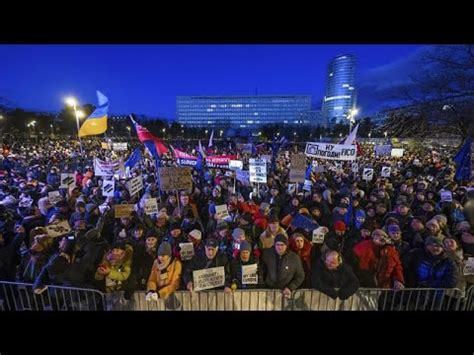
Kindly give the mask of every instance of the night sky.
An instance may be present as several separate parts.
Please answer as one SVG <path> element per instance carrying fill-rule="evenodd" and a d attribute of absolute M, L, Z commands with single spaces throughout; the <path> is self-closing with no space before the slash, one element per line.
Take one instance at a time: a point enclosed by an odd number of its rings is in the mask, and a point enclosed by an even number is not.
<path fill-rule="evenodd" d="M 416 60 L 425 50 L 430 50 L 431 46 L 413 45 L 0 45 L 0 99 L 7 99 L 12 105 L 39 111 L 59 111 L 63 105 L 63 98 L 68 95 L 75 95 L 81 103 L 96 103 L 95 89 L 100 90 L 110 99 L 110 114 L 124 114 L 135 113 L 174 119 L 176 115 L 176 95 L 254 95 L 257 87 L 258 95 L 285 94 L 296 94 L 311 95 L 314 108 L 320 109 L 324 89 L 327 64 L 336 55 L 348 53 L 356 55 L 358 62 L 356 88 L 358 92 L 358 104 L 362 115 L 370 113 L 384 105 L 383 91 L 391 87 L 408 83 L 417 66 Z"/>

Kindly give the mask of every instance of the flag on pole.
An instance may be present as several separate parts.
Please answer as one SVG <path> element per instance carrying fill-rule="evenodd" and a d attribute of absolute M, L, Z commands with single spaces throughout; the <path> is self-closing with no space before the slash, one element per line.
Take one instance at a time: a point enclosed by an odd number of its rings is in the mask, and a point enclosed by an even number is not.
<path fill-rule="evenodd" d="M 357 123 L 357 124 L 347 137 L 343 142 L 342 144 L 347 145 L 353 145 L 354 143 L 355 138 L 356 140 L 357 132 L 359 127 L 359 123 Z"/>
<path fill-rule="evenodd" d="M 125 163 L 124 166 L 130 168 L 128 169 L 133 169 L 133 168 L 138 162 L 142 160 L 142 154 L 140 148 L 136 148 L 132 154 Z"/>
<path fill-rule="evenodd" d="M 471 157 L 472 151 L 471 153 L 472 139 L 468 138 L 460 150 L 453 159 L 457 166 L 456 170 L 455 179 L 457 181 L 466 180 L 470 180 L 472 175 L 471 173 L 472 167 Z"/>
<path fill-rule="evenodd" d="M 98 103 L 99 105 L 92 113 L 84 122 L 80 128 L 79 133 L 79 137 L 102 134 L 107 131 L 107 120 L 109 103 L 108 98 L 99 91 L 97 91 Z"/>
<path fill-rule="evenodd" d="M 153 156 L 154 153 L 150 150 L 151 146 L 155 146 L 154 152 L 155 150 L 159 157 L 163 154 L 168 152 L 168 148 L 164 144 L 161 139 L 160 139 L 155 136 L 144 127 L 139 124 L 133 119 L 132 115 L 129 115 L 135 127 L 137 134 L 138 138 L 148 149 Z"/>
<path fill-rule="evenodd" d="M 213 139 L 214 131 L 213 129 L 211 135 L 209 139 L 208 148 L 211 148 L 213 145 Z"/>

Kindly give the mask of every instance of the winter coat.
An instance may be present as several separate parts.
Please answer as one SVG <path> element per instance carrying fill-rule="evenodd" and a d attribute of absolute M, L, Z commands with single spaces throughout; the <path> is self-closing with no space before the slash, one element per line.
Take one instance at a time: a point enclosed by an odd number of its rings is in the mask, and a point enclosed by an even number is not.
<path fill-rule="evenodd" d="M 227 257 L 224 255 L 219 253 L 211 260 L 206 257 L 205 250 L 204 251 L 197 253 L 190 262 L 187 267 L 185 271 L 183 276 L 184 286 L 193 281 L 193 271 L 198 270 L 223 266 L 225 271 L 225 286 L 229 288 L 231 283 L 230 274 L 230 264 Z"/>
<path fill-rule="evenodd" d="M 298 249 L 294 240 L 294 238 L 290 238 L 289 245 L 289 249 L 295 253 L 299 256 L 302 263 L 305 274 L 305 281 L 303 285 L 304 287 L 308 287 L 310 283 L 311 263 L 311 257 L 312 245 L 310 241 L 305 238 L 304 243 L 303 249 Z"/>
<path fill-rule="evenodd" d="M 273 248 L 274 242 L 276 235 L 281 234 L 287 237 L 288 239 L 288 236 L 285 230 L 280 226 L 275 234 L 272 234 L 270 228 L 267 228 L 260 236 L 258 245 L 261 250 L 266 249 Z"/>
<path fill-rule="evenodd" d="M 262 251 L 262 262 L 264 281 L 267 288 L 280 289 L 288 288 L 292 291 L 301 287 L 305 279 L 305 273 L 300 259 L 298 255 L 288 250 L 283 256 L 279 256 L 273 248 Z"/>
<path fill-rule="evenodd" d="M 109 275 L 105 277 L 106 276 L 100 275 L 96 270 L 95 277 L 96 281 L 101 281 L 105 280 L 104 284 L 106 293 L 118 291 L 122 289 L 122 285 L 127 281 L 130 275 L 131 271 L 133 251 L 132 246 L 126 245 L 126 252 L 122 262 L 114 265 L 111 265 L 107 258 L 107 253 L 103 259 L 102 264 L 109 266 L 111 270 Z"/>
<path fill-rule="evenodd" d="M 353 252 L 358 261 L 358 268 L 357 272 L 362 287 L 392 288 L 394 281 L 404 282 L 403 270 L 399 256 L 394 246 L 388 245 L 381 247 L 375 245 L 372 240 L 367 240 L 361 242 L 354 246 Z"/>
<path fill-rule="evenodd" d="M 230 267 L 231 278 L 231 282 L 236 284 L 238 289 L 252 289 L 261 288 L 263 285 L 263 279 L 262 268 L 258 259 L 255 255 L 251 255 L 248 262 L 243 262 L 241 259 L 239 253 L 232 261 Z M 251 265 L 253 264 L 257 264 L 257 275 L 258 277 L 257 284 L 242 284 L 242 265 Z"/>
<path fill-rule="evenodd" d="M 0 248 L 0 280 L 9 280 L 13 281 L 15 277 L 16 265 L 17 260 L 19 257 L 19 250 L 22 243 L 25 239 L 26 234 L 20 233 L 16 234 L 12 241 L 8 244 Z"/>
<path fill-rule="evenodd" d="M 353 295 L 359 289 L 359 281 L 349 264 L 343 262 L 336 270 L 329 270 L 325 264 L 323 258 L 320 258 L 314 263 L 311 274 L 311 286 L 325 294 L 334 299 L 338 297 L 343 301 Z"/>
<path fill-rule="evenodd" d="M 159 269 L 157 260 L 154 261 L 148 280 L 147 287 L 147 291 L 156 291 L 160 298 L 166 298 L 176 291 L 180 286 L 182 271 L 182 264 L 180 260 L 176 258 L 172 258 L 169 265 L 163 270 Z"/>
<path fill-rule="evenodd" d="M 410 287 L 423 288 L 453 288 L 457 285 L 459 276 L 458 269 L 456 262 L 443 251 L 439 256 L 434 256 L 424 248 L 415 250 L 411 254 L 409 260 L 407 263 L 408 267 L 407 274 L 408 279 L 406 284 Z"/>

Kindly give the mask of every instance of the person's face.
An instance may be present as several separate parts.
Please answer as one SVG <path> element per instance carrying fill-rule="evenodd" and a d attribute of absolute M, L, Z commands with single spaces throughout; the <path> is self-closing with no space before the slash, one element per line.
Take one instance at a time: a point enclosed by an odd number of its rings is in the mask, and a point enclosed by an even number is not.
<path fill-rule="evenodd" d="M 167 255 L 159 255 L 158 258 L 159 263 L 162 264 L 167 264 L 170 260 L 171 256 Z"/>
<path fill-rule="evenodd" d="M 276 233 L 278 231 L 279 227 L 279 222 L 273 222 L 275 223 L 271 223 L 270 222 L 269 227 L 272 233 Z"/>
<path fill-rule="evenodd" d="M 314 194 L 316 195 L 313 195 L 313 201 L 317 202 L 321 202 L 322 196 L 318 194 Z"/>
<path fill-rule="evenodd" d="M 365 239 L 367 239 L 370 235 L 370 231 L 366 229 L 361 229 L 360 233 L 362 238 Z"/>
<path fill-rule="evenodd" d="M 411 224 L 411 228 L 416 231 L 418 231 L 422 230 L 424 226 L 423 225 L 420 220 L 415 219 L 413 220 L 412 220 Z"/>
<path fill-rule="evenodd" d="M 373 209 L 368 209 L 367 211 L 367 215 L 371 217 L 374 217 L 375 215 L 375 210 Z"/>
<path fill-rule="evenodd" d="M 339 207 L 339 213 L 342 214 L 346 214 L 348 210 L 346 209 L 348 208 L 343 208 Z"/>
<path fill-rule="evenodd" d="M 439 245 L 435 244 L 430 244 L 426 247 L 429 252 L 434 256 L 440 255 L 443 251 L 443 247 Z"/>
<path fill-rule="evenodd" d="M 304 245 L 304 238 L 300 237 L 296 237 L 298 238 L 295 238 L 295 244 L 298 250 L 299 250 L 303 249 Z"/>
<path fill-rule="evenodd" d="M 212 194 L 214 197 L 219 197 L 220 195 L 220 193 L 218 189 L 213 189 Z"/>
<path fill-rule="evenodd" d="M 117 260 L 123 258 L 125 254 L 125 250 L 117 248 L 113 248 L 111 251 L 111 253 L 115 260 Z"/>
<path fill-rule="evenodd" d="M 244 250 L 240 252 L 240 257 L 243 262 L 248 262 L 250 258 L 250 253 L 251 255 L 250 251 L 246 250 Z"/>
<path fill-rule="evenodd" d="M 180 199 L 182 206 L 185 206 L 189 204 L 189 196 L 185 195 L 186 196 L 181 196 Z"/>
<path fill-rule="evenodd" d="M 413 193 L 414 188 L 412 187 L 414 186 L 408 186 L 406 192 L 410 194 Z"/>
<path fill-rule="evenodd" d="M 173 238 L 178 238 L 181 234 L 181 230 L 179 229 L 173 229 L 170 233 Z"/>
<path fill-rule="evenodd" d="M 361 224 L 365 222 L 365 217 L 361 216 L 357 216 L 356 218 L 358 223 L 359 223 Z"/>
<path fill-rule="evenodd" d="M 166 218 L 162 217 L 161 217 L 157 219 L 156 224 L 159 227 L 164 227 L 166 224 Z"/>
<path fill-rule="evenodd" d="M 376 202 L 377 200 L 377 196 L 375 195 L 370 195 L 370 201 L 372 202 Z"/>
<path fill-rule="evenodd" d="M 128 218 L 121 218 L 121 222 L 123 226 L 127 226 L 130 225 L 130 219 Z"/>
<path fill-rule="evenodd" d="M 313 211 L 312 209 L 312 214 L 313 218 L 317 218 L 316 219 L 320 217 L 321 215 L 321 213 L 319 209 L 314 209 Z"/>
<path fill-rule="evenodd" d="M 240 218 L 239 223 L 239 224 L 243 225 L 247 225 L 250 223 L 243 218 Z"/>
<path fill-rule="evenodd" d="M 225 228 L 218 230 L 218 234 L 222 237 L 225 237 L 227 233 L 227 229 Z"/>
<path fill-rule="evenodd" d="M 401 238 L 401 232 L 399 231 L 395 232 L 390 232 L 388 233 L 390 238 L 395 241 L 399 241 Z"/>
<path fill-rule="evenodd" d="M 375 245 L 380 246 L 386 245 L 385 244 L 384 236 L 378 233 L 373 233 L 372 238 L 373 241 Z"/>
<path fill-rule="evenodd" d="M 84 207 L 80 206 L 82 207 L 78 207 L 77 206 L 76 211 L 82 214 L 85 213 L 85 207 Z"/>
<path fill-rule="evenodd" d="M 276 242 L 278 243 L 275 243 L 275 249 L 277 253 L 277 254 L 281 256 L 281 255 L 285 254 L 287 247 L 284 243 L 280 242 Z"/>
<path fill-rule="evenodd" d="M 148 237 L 146 240 L 146 246 L 149 250 L 150 249 L 156 248 L 157 244 L 158 241 L 156 237 Z"/>
<path fill-rule="evenodd" d="M 240 244 L 241 243 L 246 239 L 245 234 L 241 234 L 241 235 L 235 237 L 234 240 L 235 242 Z"/>
<path fill-rule="evenodd" d="M 420 201 L 424 201 L 425 199 L 425 195 L 423 194 L 417 194 L 417 199 Z"/>
<path fill-rule="evenodd" d="M 294 198 L 293 197 L 292 201 L 291 201 L 293 206 L 295 206 L 295 207 L 299 205 L 299 203 L 298 199 Z"/>
<path fill-rule="evenodd" d="M 376 213 L 380 215 L 384 215 L 387 211 L 388 210 L 384 207 L 386 206 L 379 205 L 378 207 L 377 205 Z"/>
<path fill-rule="evenodd" d="M 340 265 L 340 261 L 337 253 L 331 252 L 333 253 L 330 253 L 326 256 L 325 261 L 326 266 L 329 270 L 333 270 L 337 269 Z"/>
<path fill-rule="evenodd" d="M 439 226 L 433 223 L 428 223 L 426 226 L 429 231 L 434 235 L 436 235 L 440 230 Z"/>
<path fill-rule="evenodd" d="M 402 192 L 406 192 L 407 190 L 407 185 L 406 184 L 402 184 L 400 188 L 401 193 Z"/>
<path fill-rule="evenodd" d="M 174 196 L 170 196 L 168 199 L 169 203 L 174 205 L 175 203 L 176 205 L 176 197 Z"/>
<path fill-rule="evenodd" d="M 403 205 L 402 205 L 398 207 L 398 211 L 400 215 L 407 215 L 408 211 L 408 207 Z"/>
<path fill-rule="evenodd" d="M 212 259 L 216 256 L 218 248 L 210 247 L 206 246 L 205 248 L 205 252 L 208 259 Z"/>
<path fill-rule="evenodd" d="M 379 191 L 378 193 L 378 197 L 382 198 L 385 197 L 385 191 L 381 190 L 383 191 Z"/>
<path fill-rule="evenodd" d="M 456 240 L 449 238 L 445 238 L 443 242 L 444 249 L 449 250 L 455 251 L 457 248 L 457 244 Z"/>
<path fill-rule="evenodd" d="M 140 240 L 143 237 L 144 231 L 143 229 L 137 229 L 135 230 L 133 235 L 136 240 Z"/>

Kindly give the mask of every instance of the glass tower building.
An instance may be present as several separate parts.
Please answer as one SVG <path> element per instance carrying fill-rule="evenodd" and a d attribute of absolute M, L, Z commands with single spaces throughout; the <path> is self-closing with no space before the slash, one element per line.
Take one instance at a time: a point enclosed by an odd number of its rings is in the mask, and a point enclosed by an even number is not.
<path fill-rule="evenodd" d="M 311 109 L 311 96 L 287 96 L 177 96 L 177 119 L 180 124 L 184 124 L 191 127 L 204 127 L 208 126 L 227 127 L 250 128 L 268 124 L 308 124 L 305 113 Z"/>
<path fill-rule="evenodd" d="M 324 97 L 322 106 L 323 118 L 329 125 L 333 125 L 337 123 L 348 123 L 347 117 L 351 109 L 355 108 L 356 102 L 355 77 L 356 69 L 356 58 L 352 55 L 347 54 L 338 56 L 331 61 L 328 67 L 328 75 L 326 85 L 326 92 Z"/>

